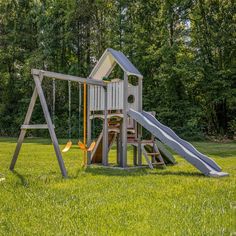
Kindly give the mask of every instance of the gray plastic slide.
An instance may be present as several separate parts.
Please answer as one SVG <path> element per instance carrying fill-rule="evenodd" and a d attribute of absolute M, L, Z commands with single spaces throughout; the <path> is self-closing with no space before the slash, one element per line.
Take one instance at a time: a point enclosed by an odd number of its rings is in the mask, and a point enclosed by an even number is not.
<path fill-rule="evenodd" d="M 211 159 L 198 151 L 188 142 L 180 138 L 169 128 L 160 123 L 155 117 L 148 113 L 143 111 L 142 113 L 136 111 L 132 109 L 128 110 L 128 115 L 150 132 L 161 141 L 177 152 L 181 156 L 185 158 L 185 159 L 199 170 L 206 176 L 217 177 L 227 176 L 229 173 L 222 172 L 220 167 Z"/>

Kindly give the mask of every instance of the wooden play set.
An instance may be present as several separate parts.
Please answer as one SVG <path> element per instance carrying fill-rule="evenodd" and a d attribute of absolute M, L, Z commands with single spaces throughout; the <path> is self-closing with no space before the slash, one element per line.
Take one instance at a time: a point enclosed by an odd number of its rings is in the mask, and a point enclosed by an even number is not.
<path fill-rule="evenodd" d="M 60 168 L 62 175 L 67 178 L 67 173 L 54 129 L 54 125 L 51 118 L 43 90 L 41 85 L 45 76 L 54 80 L 64 80 L 68 81 L 69 95 L 69 117 L 70 115 L 70 102 L 71 98 L 70 87 L 70 82 L 76 82 L 83 85 L 83 99 L 84 103 L 83 108 L 84 125 L 83 142 L 79 141 L 78 145 L 84 152 L 84 165 L 98 164 L 109 167 L 126 169 L 131 167 L 127 162 L 127 145 L 133 146 L 133 163 L 132 167 L 139 167 L 147 166 L 151 168 L 155 166 L 163 166 L 176 163 L 174 158 L 167 150 L 163 144 L 165 144 L 174 150 L 207 176 L 218 177 L 227 175 L 227 173 L 221 172 L 221 168 L 211 159 L 198 151 L 188 142 L 180 138 L 169 128 L 158 121 L 152 112 L 146 112 L 142 110 L 142 84 L 143 76 L 138 70 L 122 52 L 109 48 L 103 54 L 93 69 L 88 78 L 84 78 L 47 71 L 32 69 L 32 73 L 35 84 L 35 87 L 24 122 L 21 127 L 21 131 L 11 163 L 10 168 L 13 171 L 26 133 L 27 129 L 48 129 Z M 37 97 L 39 97 L 46 122 L 46 124 L 30 124 L 32 113 Z M 103 129 L 96 141 L 92 141 L 91 132 L 94 118 L 103 120 Z M 116 143 L 117 155 L 117 162 L 114 166 L 109 164 L 109 151 L 114 143 Z M 117 64 L 123 72 L 123 79 L 108 79 Z M 151 138 L 148 140 L 142 140 L 142 127 L 151 133 Z M 72 144 L 70 135 L 69 140 L 62 152 L 67 152 L 70 148 Z M 142 159 L 144 155 L 146 165 L 144 165 Z M 55 101 L 55 92 L 53 92 L 54 99 Z M 71 134 L 71 123 L 69 129 Z"/>

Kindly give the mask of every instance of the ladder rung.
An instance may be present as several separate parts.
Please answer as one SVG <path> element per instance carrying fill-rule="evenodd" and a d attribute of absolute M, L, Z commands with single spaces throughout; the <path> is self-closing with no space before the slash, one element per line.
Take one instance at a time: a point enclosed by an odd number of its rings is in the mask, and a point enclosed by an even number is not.
<path fill-rule="evenodd" d="M 114 127 L 112 128 L 108 127 L 108 131 L 111 132 L 119 133 L 120 131 L 120 129 Z"/>
<path fill-rule="evenodd" d="M 46 124 L 33 124 L 31 125 L 23 125 L 22 124 L 21 129 L 48 129 L 48 125 Z"/>
<path fill-rule="evenodd" d="M 161 154 L 159 153 L 147 153 L 147 155 L 152 156 L 157 156 Z"/>
<path fill-rule="evenodd" d="M 127 129 L 127 133 L 134 134 L 135 134 L 135 130 L 133 129 Z"/>
<path fill-rule="evenodd" d="M 165 165 L 165 163 L 163 162 L 158 162 L 154 163 L 151 164 L 155 165 Z"/>

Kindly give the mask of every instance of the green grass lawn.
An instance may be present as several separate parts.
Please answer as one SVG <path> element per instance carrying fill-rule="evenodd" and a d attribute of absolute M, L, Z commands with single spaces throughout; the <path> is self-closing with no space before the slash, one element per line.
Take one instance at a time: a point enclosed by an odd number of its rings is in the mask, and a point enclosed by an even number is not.
<path fill-rule="evenodd" d="M 206 142 L 199 142 L 193 143 L 197 148 L 214 159 L 230 176 L 218 179 L 206 177 L 180 157 L 176 156 L 178 162 L 177 166 L 169 166 L 165 169 L 121 170 L 106 169 L 99 167 L 81 168 L 82 160 L 82 153 L 75 146 L 67 153 L 63 155 L 69 175 L 69 179 L 62 179 L 54 152 L 49 140 L 27 139 L 23 146 L 14 174 L 8 170 L 10 162 L 16 143 L 15 139 L 8 139 L 0 138 L 0 172 L 6 179 L 0 182 L 0 235 L 208 235 L 228 235 L 236 230 L 236 209 L 232 209 L 231 205 L 235 203 L 236 199 L 235 177 L 236 173 L 236 142 L 222 144 Z M 111 150 L 110 159 L 115 159 L 115 150 Z M 128 156 L 131 162 L 132 154 L 130 150 Z"/>

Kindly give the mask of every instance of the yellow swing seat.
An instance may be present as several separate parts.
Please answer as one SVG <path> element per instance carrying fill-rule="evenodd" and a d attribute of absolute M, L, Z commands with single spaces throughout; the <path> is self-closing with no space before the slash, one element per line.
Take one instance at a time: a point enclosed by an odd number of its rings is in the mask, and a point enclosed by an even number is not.
<path fill-rule="evenodd" d="M 89 147 L 88 150 L 88 152 L 92 152 L 95 147 L 96 143 L 94 140 Z"/>
<path fill-rule="evenodd" d="M 68 151 L 70 150 L 68 149 L 70 149 L 72 145 L 72 141 L 70 140 L 69 140 L 66 145 L 63 149 L 62 152 L 64 153 Z"/>

